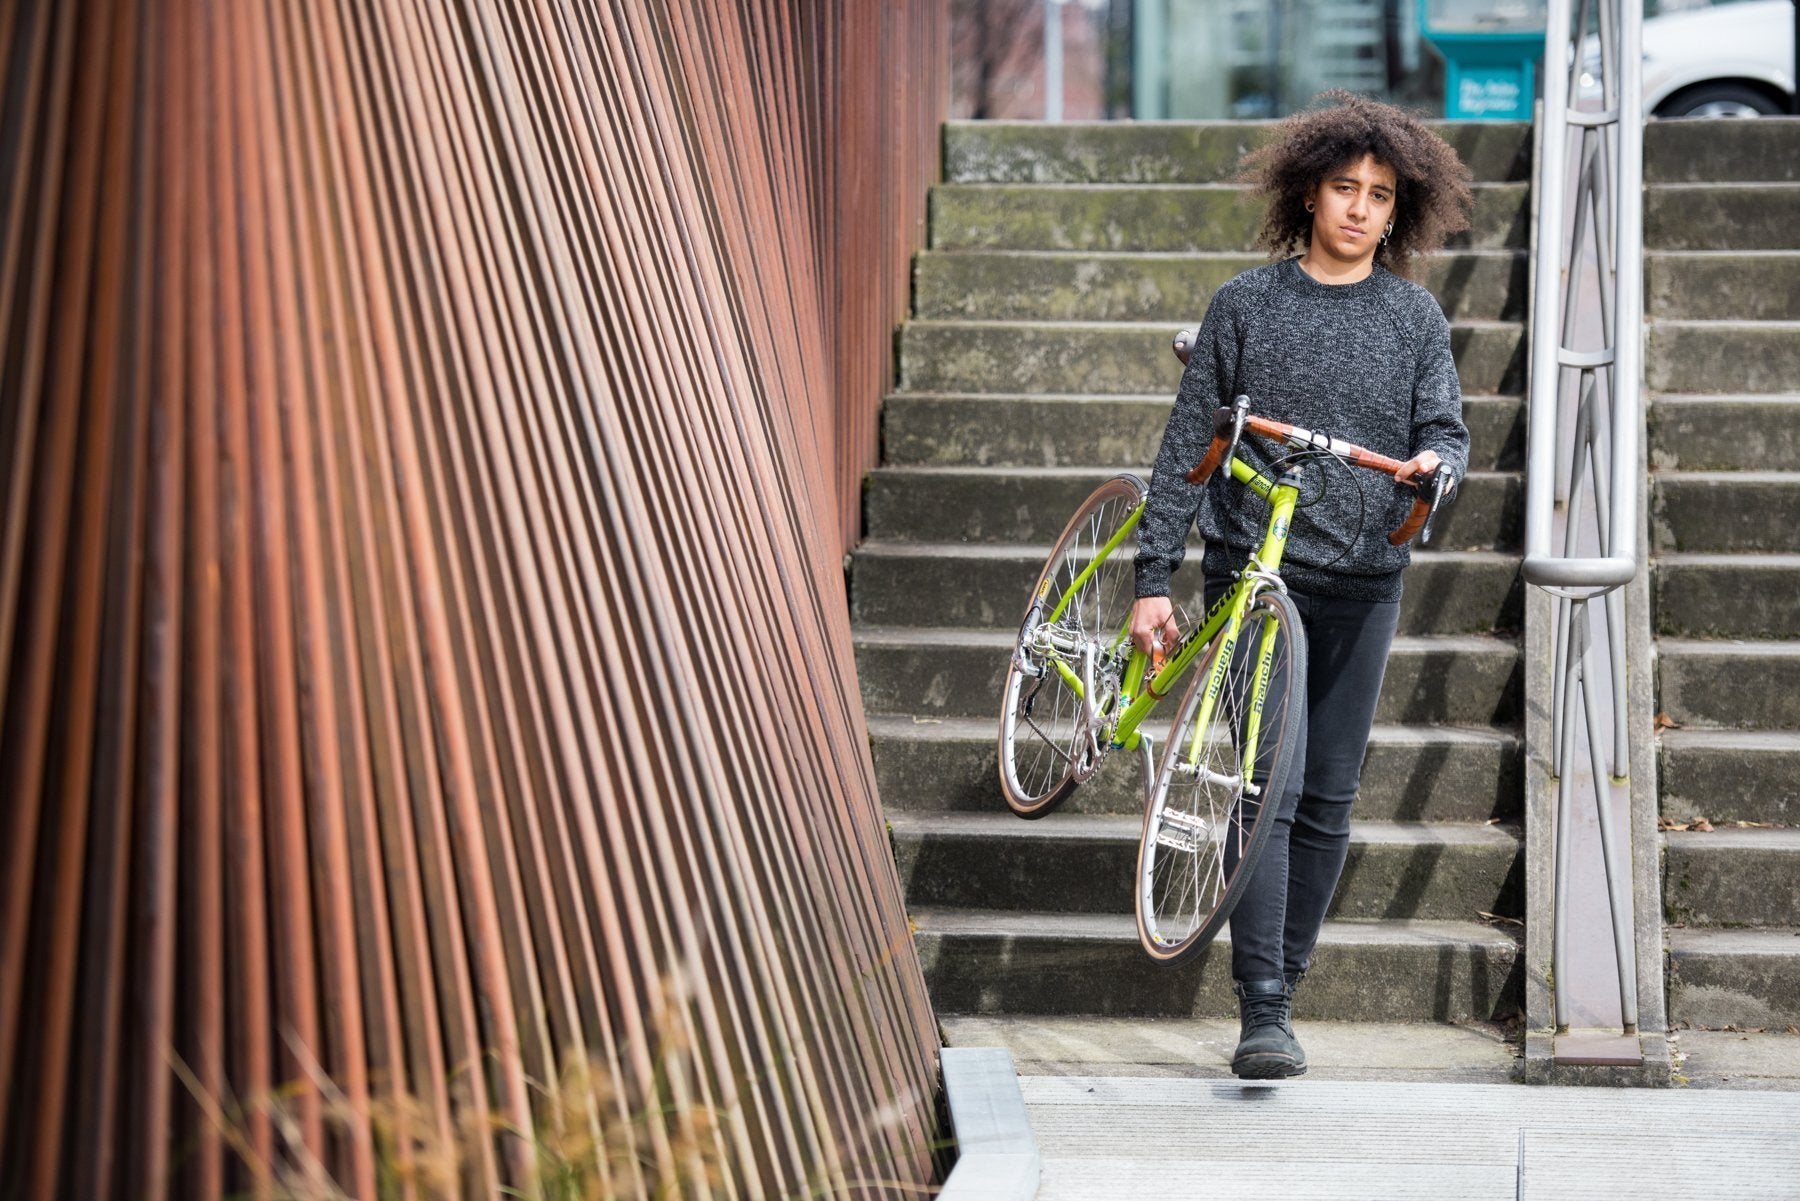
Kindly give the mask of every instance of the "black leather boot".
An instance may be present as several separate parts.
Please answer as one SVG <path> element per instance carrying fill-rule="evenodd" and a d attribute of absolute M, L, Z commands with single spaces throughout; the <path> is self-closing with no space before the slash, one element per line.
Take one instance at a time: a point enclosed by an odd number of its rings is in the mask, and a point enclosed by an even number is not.
<path fill-rule="evenodd" d="M 1291 1026 L 1291 986 L 1283 979 L 1235 982 L 1234 987 L 1240 1003 L 1240 1040 L 1231 1065 L 1235 1076 L 1247 1079 L 1276 1079 L 1297 1076 L 1305 1072 L 1307 1065 L 1304 1052 L 1295 1038 Z"/>

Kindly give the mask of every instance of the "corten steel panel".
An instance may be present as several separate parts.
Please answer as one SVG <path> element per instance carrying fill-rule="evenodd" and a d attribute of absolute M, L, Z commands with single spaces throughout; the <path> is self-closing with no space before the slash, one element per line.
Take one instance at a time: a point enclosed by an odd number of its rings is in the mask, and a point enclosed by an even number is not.
<path fill-rule="evenodd" d="M 598 1196 L 907 1195 L 932 1178 L 937 1041 L 874 791 L 839 560 L 858 533 L 859 507 L 947 104 L 945 3 L 500 0 L 18 0 L 0 5 L 0 1116 L 0 1197 L 488 1196 L 562 1157 L 585 1158 Z"/>

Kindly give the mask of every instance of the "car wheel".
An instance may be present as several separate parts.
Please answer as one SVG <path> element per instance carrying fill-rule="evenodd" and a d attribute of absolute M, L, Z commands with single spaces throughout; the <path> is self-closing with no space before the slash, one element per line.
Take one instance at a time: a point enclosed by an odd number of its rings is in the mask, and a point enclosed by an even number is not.
<path fill-rule="evenodd" d="M 1658 115 L 1665 117 L 1754 117 L 1782 114 L 1786 109 L 1769 95 L 1749 86 L 1732 83 L 1710 83 L 1696 86 L 1681 92 L 1659 110 Z"/>

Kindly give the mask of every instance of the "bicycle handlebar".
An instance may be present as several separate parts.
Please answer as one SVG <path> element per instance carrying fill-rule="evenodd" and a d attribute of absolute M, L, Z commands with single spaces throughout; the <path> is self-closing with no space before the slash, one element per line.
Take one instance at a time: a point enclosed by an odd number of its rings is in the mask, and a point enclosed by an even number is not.
<path fill-rule="evenodd" d="M 1407 518 L 1387 536 L 1391 545 L 1401 546 L 1423 531 L 1422 541 L 1428 545 L 1432 524 L 1440 503 L 1454 490 L 1454 477 L 1444 468 L 1415 473 L 1411 479 L 1400 479 L 1399 473 L 1409 465 L 1338 438 L 1279 421 L 1250 415 L 1248 396 L 1238 396 L 1232 406 L 1222 406 L 1214 412 L 1214 436 L 1202 461 L 1186 474 L 1190 483 L 1203 486 L 1222 464 L 1230 461 L 1244 429 L 1297 450 L 1324 450 L 1350 465 L 1384 473 L 1418 492 Z"/>

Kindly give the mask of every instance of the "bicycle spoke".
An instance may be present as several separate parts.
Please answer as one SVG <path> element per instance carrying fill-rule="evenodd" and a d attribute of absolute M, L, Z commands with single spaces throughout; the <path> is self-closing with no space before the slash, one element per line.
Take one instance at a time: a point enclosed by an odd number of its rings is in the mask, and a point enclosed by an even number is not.
<path fill-rule="evenodd" d="M 1072 756 L 1060 749 L 1054 740 L 1041 729 L 1028 715 L 1024 717 L 1026 723 L 1039 737 L 1048 748 L 1066 762 L 1072 762 Z"/>

